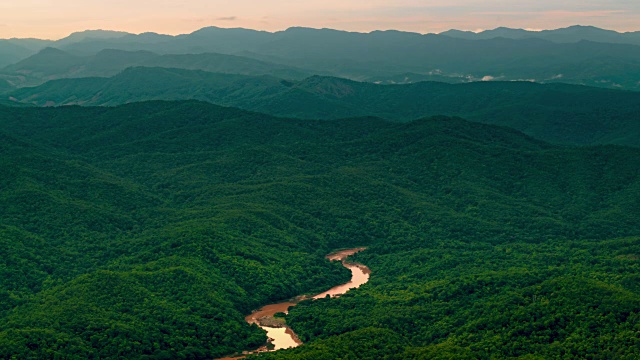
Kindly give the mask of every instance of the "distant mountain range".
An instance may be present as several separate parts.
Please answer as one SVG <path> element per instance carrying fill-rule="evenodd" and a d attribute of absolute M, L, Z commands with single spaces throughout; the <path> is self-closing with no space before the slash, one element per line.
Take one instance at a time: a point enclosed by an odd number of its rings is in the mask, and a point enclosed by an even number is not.
<path fill-rule="evenodd" d="M 590 26 L 575 25 L 570 27 L 552 30 L 547 30 L 535 31 L 520 29 L 515 29 L 504 27 L 478 32 L 450 30 L 439 34 L 443 35 L 458 38 L 473 40 L 484 40 L 497 38 L 520 39 L 542 39 L 558 43 L 569 43 L 583 41 L 588 41 L 610 43 L 631 44 L 640 45 L 640 31 L 622 33 Z"/>
<path fill-rule="evenodd" d="M 106 77 L 115 75 L 129 67 L 141 66 L 154 67 L 180 68 L 192 70 L 202 70 L 221 73 L 252 75 L 270 75 L 288 79 L 302 79 L 313 74 L 312 70 L 304 70 L 290 66 L 277 64 L 240 56 L 213 53 L 160 55 L 147 51 L 129 51 L 105 49 L 92 56 L 82 56 L 74 55 L 56 48 L 47 47 L 36 54 L 15 64 L 5 67 L 0 75 L 0 79 L 4 78 L 17 87 L 38 85 L 49 80 L 68 78 L 95 77 Z"/>
<path fill-rule="evenodd" d="M 452 30 L 441 34 L 421 34 L 396 31 L 375 31 L 367 34 L 325 29 L 294 28 L 274 33 L 243 29 L 204 28 L 190 34 L 174 36 L 146 33 L 137 35 L 119 32 L 93 31 L 78 33 L 57 41 L 48 41 L 11 39 L 0 42 L 0 66 L 4 67 L 1 78 L 18 87 L 37 84 L 55 78 L 94 76 L 111 76 L 129 66 L 160 66 L 254 75 L 265 74 L 298 80 L 311 74 L 337 76 L 362 81 L 386 83 L 409 83 L 424 80 L 436 80 L 454 83 L 483 80 L 526 80 L 538 82 L 562 82 L 595 86 L 640 90 L 640 45 L 640 33 L 621 33 L 589 27 L 576 26 L 570 28 L 538 32 L 501 28 L 476 34 Z M 208 58 L 176 57 L 177 54 L 199 54 L 212 53 Z M 230 59 L 221 55 L 242 56 Z"/>
<path fill-rule="evenodd" d="M 21 38 L 0 39 L 0 48 L 7 49 L 14 48 L 17 53 L 34 53 L 46 47 L 53 47 L 84 52 L 96 51 L 100 48 L 133 48 L 138 49 L 144 46 L 181 42 L 194 44 L 215 34 L 219 37 L 231 36 L 242 43 L 257 46 L 267 41 L 286 38 L 293 31 L 302 29 L 319 31 L 328 29 L 319 29 L 291 28 L 284 31 L 272 33 L 247 29 L 235 28 L 231 29 L 212 27 L 206 27 L 192 33 L 174 36 L 159 34 L 151 32 L 136 34 L 126 32 L 105 30 L 88 30 L 74 33 L 60 40 L 20 39 Z M 559 43 L 566 43 L 586 41 L 640 45 L 640 31 L 630 32 L 620 32 L 589 26 L 576 25 L 558 29 L 537 31 L 504 27 L 478 32 L 465 31 L 453 29 L 438 34 L 450 37 L 473 40 L 485 40 L 499 38 L 520 39 L 542 39 Z M 404 34 L 408 36 L 421 36 L 416 33 L 397 31 L 391 31 L 395 33 Z M 236 46 L 232 44 L 225 44 L 226 48 L 232 51 Z M 332 30 L 338 33 L 348 33 L 345 31 Z M 8 52 L 1 52 L 6 56 Z M 369 34 L 380 33 L 375 31 Z M 207 46 L 202 44 L 194 46 Z"/>

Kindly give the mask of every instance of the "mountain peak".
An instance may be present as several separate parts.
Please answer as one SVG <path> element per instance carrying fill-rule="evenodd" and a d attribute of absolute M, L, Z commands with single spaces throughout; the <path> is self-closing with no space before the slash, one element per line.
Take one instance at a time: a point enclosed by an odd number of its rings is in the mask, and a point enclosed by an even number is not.
<path fill-rule="evenodd" d="M 202 35 L 224 33 L 234 32 L 239 33 L 266 33 L 266 31 L 262 31 L 238 27 L 232 28 L 225 28 L 214 26 L 208 26 L 195 31 L 188 35 Z"/>
<path fill-rule="evenodd" d="M 55 55 L 69 55 L 68 53 L 64 51 L 54 47 L 45 47 L 45 48 L 39 51 L 36 55 L 46 56 Z"/>
<path fill-rule="evenodd" d="M 566 29 L 590 29 L 601 30 L 605 30 L 594 26 L 588 25 L 581 25 L 577 24 L 575 25 L 574 25 L 566 27 Z"/>
<path fill-rule="evenodd" d="M 54 47 L 46 47 L 35 54 L 12 65 L 7 66 L 5 69 L 11 71 L 19 71 L 26 70 L 49 74 L 50 69 L 60 69 L 57 67 L 67 68 L 78 62 L 81 58 Z"/>
<path fill-rule="evenodd" d="M 290 27 L 283 32 L 288 33 L 340 33 L 347 33 L 347 31 L 338 30 L 334 29 L 326 28 L 320 28 L 304 27 L 299 26 L 295 27 Z"/>
<path fill-rule="evenodd" d="M 96 30 L 86 30 L 78 32 L 75 32 L 64 38 L 57 41 L 56 43 L 65 45 L 68 44 L 83 41 L 89 39 L 114 39 L 123 37 L 129 35 L 134 35 L 127 32 L 108 30 L 104 30 L 98 29 Z"/>
<path fill-rule="evenodd" d="M 555 30 L 555 32 L 562 33 L 562 32 L 569 33 L 575 33 L 575 34 L 579 33 L 592 34 L 620 34 L 617 32 L 612 30 L 608 30 L 600 28 L 594 26 L 580 25 L 574 25 L 568 27 Z"/>

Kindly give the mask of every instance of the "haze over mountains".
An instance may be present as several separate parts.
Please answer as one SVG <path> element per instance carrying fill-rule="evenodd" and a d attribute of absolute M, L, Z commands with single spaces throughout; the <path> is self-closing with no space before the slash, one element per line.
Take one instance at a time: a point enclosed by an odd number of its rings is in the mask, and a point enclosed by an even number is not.
<path fill-rule="evenodd" d="M 264 305 L 320 292 L 349 280 L 349 270 L 324 258 L 335 249 L 367 247 L 352 258 L 372 269 L 369 282 L 339 297 L 305 301 L 276 319 L 298 333 L 304 346 L 248 358 L 309 360 L 358 359 L 640 359 L 640 90 L 640 44 L 637 33 L 617 33 L 590 27 L 578 27 L 538 32 L 501 28 L 476 34 L 456 31 L 425 35 L 395 31 L 355 33 L 326 29 L 293 28 L 276 33 L 239 29 L 206 28 L 180 36 L 87 30 L 60 40 L 10 39 L 0 43 L 0 359 L 211 359 L 269 346 L 265 332 L 244 317 Z"/>
<path fill-rule="evenodd" d="M 138 35 L 99 31 L 79 33 L 58 41 L 37 44 L 57 48 L 68 53 L 68 67 L 81 66 L 75 56 L 95 56 L 105 49 L 136 51 L 149 51 L 159 54 L 193 54 L 210 53 L 231 54 L 296 68 L 299 75 L 308 72 L 374 82 L 413 82 L 423 80 L 446 80 L 454 82 L 488 79 L 548 82 L 563 82 L 616 88 L 639 89 L 640 75 L 637 70 L 640 54 L 636 33 L 621 33 L 602 31 L 587 27 L 575 27 L 545 32 L 524 32 L 502 29 L 475 35 L 450 31 L 446 35 L 422 34 L 393 31 L 377 31 L 369 33 L 355 33 L 326 29 L 293 28 L 275 33 L 242 29 L 228 29 L 208 27 L 186 35 L 170 36 L 147 33 Z M 4 66 L 19 62 L 37 51 L 31 40 L 4 40 Z M 33 74 L 35 70 L 21 67 L 4 67 L 4 78 L 16 86 L 35 83 L 32 78 L 22 82 L 19 76 Z M 53 56 L 47 49 L 40 57 Z M 69 71 L 55 76 L 70 76 Z M 130 66 L 145 65 L 133 61 Z"/>
<path fill-rule="evenodd" d="M 628 32 L 621 33 L 616 31 L 602 29 L 591 26 L 583 26 L 578 25 L 570 27 L 552 30 L 545 30 L 535 31 L 520 29 L 516 29 L 501 27 L 495 29 L 478 32 L 451 30 L 440 33 L 440 35 L 474 40 L 499 38 L 498 37 L 513 39 L 529 39 L 533 38 L 546 40 L 558 43 L 569 43 L 583 41 L 640 45 L 640 31 Z"/>
<path fill-rule="evenodd" d="M 312 72 L 284 65 L 276 64 L 239 56 L 214 53 L 166 55 L 160 55 L 147 51 L 128 51 L 105 49 L 92 56 L 77 56 L 55 48 L 47 47 L 36 54 L 15 64 L 5 67 L 3 71 L 8 79 L 20 87 L 38 85 L 45 81 L 54 79 L 104 76 L 113 76 L 130 67 L 142 66 L 153 67 L 178 68 L 194 70 L 204 70 L 209 72 L 254 75 L 271 75 L 288 79 L 300 79 L 310 76 Z"/>

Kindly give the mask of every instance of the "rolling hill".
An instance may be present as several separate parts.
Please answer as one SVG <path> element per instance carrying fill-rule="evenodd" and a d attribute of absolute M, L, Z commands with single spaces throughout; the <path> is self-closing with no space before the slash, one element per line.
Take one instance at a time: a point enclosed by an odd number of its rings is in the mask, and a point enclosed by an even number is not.
<path fill-rule="evenodd" d="M 538 84 L 526 82 L 483 82 L 456 84 L 429 82 L 401 85 L 379 85 L 336 78 L 315 76 L 296 82 L 286 81 L 266 76 L 258 77 L 212 73 L 179 69 L 131 68 L 111 78 L 94 78 L 59 80 L 49 82 L 38 87 L 20 89 L 7 95 L 21 102 L 38 105 L 114 105 L 147 100 L 180 100 L 193 99 L 281 116 L 314 119 L 337 119 L 351 117 L 374 116 L 396 121 L 406 121 L 427 116 L 440 115 L 459 116 L 480 122 L 508 126 L 540 139 L 556 143 L 584 145 L 593 144 L 618 144 L 639 146 L 640 128 L 637 115 L 640 111 L 640 94 L 636 92 L 620 91 L 562 84 Z"/>
<path fill-rule="evenodd" d="M 287 320 L 309 345 L 265 357 L 320 359 L 367 354 L 380 358 L 468 357 L 584 357 L 596 354 L 607 357 L 633 357 L 638 348 L 635 340 L 640 304 L 638 277 L 640 166 L 638 149 L 618 146 L 572 147 L 550 145 L 507 128 L 470 122 L 459 118 L 433 117 L 398 124 L 370 117 L 328 121 L 287 119 L 194 101 L 176 102 L 153 101 L 114 107 L 11 108 L 0 106 L 0 161 L 6 170 L 0 180 L 0 221 L 1 271 L 0 357 L 211 358 L 258 346 L 267 339 L 256 327 L 247 325 L 241 316 L 261 304 L 345 281 L 345 269 L 322 258 L 331 249 L 354 246 L 370 247 L 356 258 L 373 269 L 370 283 L 338 299 L 304 302 L 287 315 Z"/>

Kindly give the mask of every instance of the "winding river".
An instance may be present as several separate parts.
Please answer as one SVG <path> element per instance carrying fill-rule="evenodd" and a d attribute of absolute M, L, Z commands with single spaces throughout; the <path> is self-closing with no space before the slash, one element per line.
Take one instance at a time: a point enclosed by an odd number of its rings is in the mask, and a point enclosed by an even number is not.
<path fill-rule="evenodd" d="M 253 312 L 244 319 L 250 324 L 256 324 L 267 332 L 269 343 L 273 344 L 273 349 L 269 349 L 264 347 L 257 350 L 244 352 L 243 355 L 253 354 L 261 352 L 272 351 L 289 348 L 296 347 L 302 344 L 297 335 L 287 326 L 281 320 L 274 318 L 274 315 L 279 312 L 287 313 L 289 307 L 297 305 L 301 300 L 325 298 L 326 296 L 335 297 L 344 294 L 350 289 L 357 288 L 368 282 L 371 271 L 368 267 L 358 263 L 347 262 L 346 259 L 350 256 L 358 252 L 366 250 L 366 248 L 355 248 L 334 252 L 325 257 L 332 261 L 341 261 L 346 268 L 350 269 L 352 273 L 352 277 L 350 281 L 344 284 L 336 286 L 324 292 L 311 297 L 307 296 L 300 296 L 295 298 L 290 301 L 267 305 Z M 223 358 L 217 360 L 229 360 L 242 358 L 242 356 L 236 357 Z"/>

